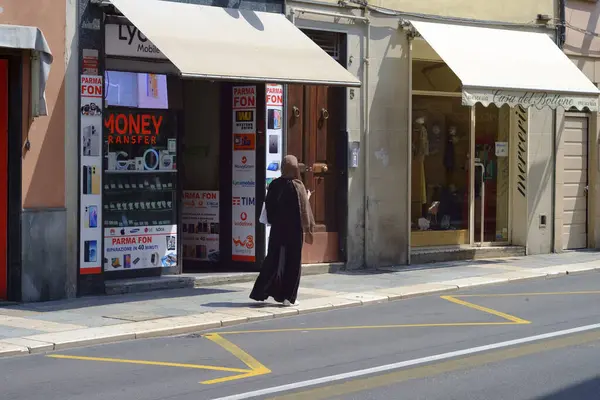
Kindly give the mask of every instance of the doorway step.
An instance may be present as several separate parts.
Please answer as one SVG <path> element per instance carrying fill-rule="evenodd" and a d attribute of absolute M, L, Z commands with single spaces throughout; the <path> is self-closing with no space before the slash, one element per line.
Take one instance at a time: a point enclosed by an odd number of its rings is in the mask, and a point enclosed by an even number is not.
<path fill-rule="evenodd" d="M 110 295 L 137 293 L 173 289 L 189 289 L 232 284 L 237 283 L 254 281 L 259 274 L 256 272 L 232 272 L 216 273 L 212 272 L 210 273 L 201 273 L 174 275 L 166 275 L 154 277 L 127 279 L 110 281 L 106 281 L 105 286 L 105 294 Z M 344 263 L 327 263 L 323 264 L 312 264 L 302 265 L 302 276 L 324 274 L 336 272 L 340 270 L 344 267 Z"/>
<path fill-rule="evenodd" d="M 525 256 L 526 254 L 525 247 L 519 246 L 494 246 L 486 247 L 464 246 L 454 247 L 439 247 L 417 248 L 411 250 L 411 264 L 422 264 L 440 262 L 458 261 L 497 258 Z"/>

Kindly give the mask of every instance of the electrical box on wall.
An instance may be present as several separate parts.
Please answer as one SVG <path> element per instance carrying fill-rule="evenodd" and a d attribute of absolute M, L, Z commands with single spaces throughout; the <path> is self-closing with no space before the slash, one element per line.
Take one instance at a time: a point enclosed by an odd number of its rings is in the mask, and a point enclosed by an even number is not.
<path fill-rule="evenodd" d="M 360 146 L 360 142 L 356 141 L 354 141 L 349 143 L 349 167 L 352 168 L 357 168 L 359 165 Z"/>

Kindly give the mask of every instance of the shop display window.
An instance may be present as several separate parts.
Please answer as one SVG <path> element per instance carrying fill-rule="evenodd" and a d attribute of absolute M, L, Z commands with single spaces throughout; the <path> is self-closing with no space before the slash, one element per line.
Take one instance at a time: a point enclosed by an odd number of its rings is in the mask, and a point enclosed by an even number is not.
<path fill-rule="evenodd" d="M 166 75 L 110 72 L 106 74 L 106 107 L 103 113 L 103 137 L 104 141 L 103 186 L 104 271 L 151 268 L 172 267 L 177 265 L 177 129 L 176 112 L 168 110 Z"/>
<path fill-rule="evenodd" d="M 412 246 L 452 245 L 469 243 L 469 160 L 470 138 L 470 108 L 461 105 L 461 99 L 456 97 L 413 96 L 412 166 L 411 189 L 411 208 Z"/>

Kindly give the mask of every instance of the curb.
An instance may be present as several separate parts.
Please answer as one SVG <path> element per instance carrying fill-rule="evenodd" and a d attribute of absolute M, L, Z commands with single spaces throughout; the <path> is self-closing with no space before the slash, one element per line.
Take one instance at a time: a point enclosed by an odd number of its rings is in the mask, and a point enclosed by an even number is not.
<path fill-rule="evenodd" d="M 268 305 L 249 309 L 227 308 L 218 311 L 186 316 L 170 317 L 153 320 L 51 333 L 39 334 L 21 338 L 0 339 L 0 357 L 6 357 L 31 354 L 36 354 L 87 346 L 114 343 L 128 340 L 154 338 L 194 333 L 201 331 L 242 324 L 249 322 L 306 314 L 315 312 L 354 307 L 422 296 L 456 291 L 462 289 L 488 285 L 562 276 L 585 272 L 600 271 L 600 266 L 575 265 L 569 266 L 548 267 L 535 270 L 512 271 L 476 277 L 464 278 L 432 283 L 382 289 L 359 293 L 341 293 L 328 297 L 310 299 L 303 301 L 296 307 L 280 307 Z"/>

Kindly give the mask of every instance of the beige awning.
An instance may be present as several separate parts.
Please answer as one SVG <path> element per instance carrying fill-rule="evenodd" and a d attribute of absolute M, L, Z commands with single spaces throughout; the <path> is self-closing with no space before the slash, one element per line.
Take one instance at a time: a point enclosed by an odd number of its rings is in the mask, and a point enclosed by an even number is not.
<path fill-rule="evenodd" d="M 360 86 L 360 81 L 325 52 L 281 14 L 232 9 L 156 0 L 111 0 L 112 4 L 142 32 L 179 70 L 183 77 L 223 80 L 269 82 L 278 83 L 300 83 L 345 86 Z"/>
<path fill-rule="evenodd" d="M 420 21 L 409 22 L 444 61 L 462 82 L 462 92 L 463 104 L 472 106 L 479 102 L 486 106 L 490 104 L 541 108 L 546 107 L 584 110 L 597 111 L 600 91 L 577 67 L 545 33 Z"/>

